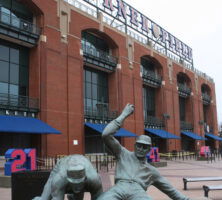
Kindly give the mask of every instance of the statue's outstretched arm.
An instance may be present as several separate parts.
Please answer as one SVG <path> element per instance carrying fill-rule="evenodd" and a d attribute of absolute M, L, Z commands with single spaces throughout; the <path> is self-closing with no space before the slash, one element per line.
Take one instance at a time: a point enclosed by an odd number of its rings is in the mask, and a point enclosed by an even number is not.
<path fill-rule="evenodd" d="M 103 139 L 105 144 L 112 153 L 117 156 L 120 152 L 121 150 L 121 146 L 119 142 L 114 137 L 114 135 L 119 129 L 122 125 L 125 119 L 134 112 L 134 106 L 131 104 L 127 104 L 120 115 L 114 120 L 107 125 L 102 134 Z"/>

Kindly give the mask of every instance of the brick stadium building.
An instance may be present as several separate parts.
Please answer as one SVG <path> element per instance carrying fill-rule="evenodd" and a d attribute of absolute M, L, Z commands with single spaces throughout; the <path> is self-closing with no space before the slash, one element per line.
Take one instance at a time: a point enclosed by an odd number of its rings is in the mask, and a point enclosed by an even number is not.
<path fill-rule="evenodd" d="M 92 0 L 0 0 L 0 7 L 0 151 L 1 156 L 9 148 L 23 148 L 32 147 L 37 148 L 39 155 L 48 155 L 82 153 L 100 153 L 104 151 L 100 133 L 105 124 L 117 116 L 128 102 L 135 105 L 135 113 L 126 122 L 120 132 L 124 137 L 117 137 L 120 142 L 131 151 L 134 147 L 135 137 L 128 137 L 133 133 L 138 135 L 147 134 L 152 137 L 154 146 L 158 146 L 161 152 L 176 150 L 185 150 L 192 151 L 197 150 L 203 145 L 210 145 L 212 149 L 219 147 L 215 90 L 214 81 L 204 73 L 200 72 L 193 66 L 192 49 L 154 22 L 121 0 L 98 0 L 97 4 Z M 47 133 L 57 133 L 62 132 L 56 135 Z"/>

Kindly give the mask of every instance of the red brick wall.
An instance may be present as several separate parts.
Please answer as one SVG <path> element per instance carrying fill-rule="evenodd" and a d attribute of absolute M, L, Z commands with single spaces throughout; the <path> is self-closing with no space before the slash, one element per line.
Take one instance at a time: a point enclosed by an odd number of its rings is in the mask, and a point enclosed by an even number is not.
<path fill-rule="evenodd" d="M 38 18 L 38 22 L 42 29 L 42 35 L 46 35 L 47 41 L 40 41 L 37 47 L 31 49 L 30 62 L 30 94 L 31 96 L 40 98 L 41 111 L 38 117 L 53 127 L 61 131 L 62 135 L 48 135 L 42 137 L 42 154 L 52 155 L 63 154 L 84 153 L 84 122 L 83 99 L 83 58 L 80 54 L 81 43 L 81 34 L 82 30 L 91 29 L 98 31 L 100 26 L 99 21 L 93 20 L 71 9 L 69 28 L 69 34 L 67 38 L 67 43 L 61 41 L 61 37 L 59 17 L 57 13 L 57 2 L 54 0 L 33 0 L 35 9 L 39 6 Z M 194 126 L 194 132 L 203 135 L 203 129 L 198 122 L 203 119 L 203 115 L 201 95 L 201 86 L 204 82 L 211 88 L 213 100 L 209 113 L 212 119 L 211 123 L 216 133 L 218 132 L 217 127 L 215 89 L 213 84 L 198 76 L 198 90 L 195 89 L 195 76 L 193 72 L 186 70 L 179 64 L 173 63 L 173 78 L 170 82 L 168 63 L 166 57 L 154 52 L 147 46 L 141 45 L 137 42 L 133 42 L 133 62 L 131 68 L 128 59 L 127 38 L 123 35 L 105 26 L 101 35 L 107 39 L 108 43 L 113 44 L 113 54 L 118 56 L 121 68 L 109 75 L 109 91 L 110 109 L 120 112 L 128 102 L 135 105 L 135 113 L 127 119 L 124 125 L 125 128 L 140 135 L 144 133 L 143 105 L 142 92 L 142 79 L 140 76 L 140 60 L 142 56 L 150 56 L 159 62 L 161 74 L 165 83 L 161 88 L 157 90 L 157 115 L 161 118 L 163 113 L 167 113 L 171 116 L 166 122 L 166 130 L 176 135 L 180 136 L 179 104 L 177 86 L 177 75 L 180 71 L 184 73 L 189 77 L 193 94 L 189 99 L 187 103 L 187 121 L 191 122 Z M 169 140 L 169 151 L 174 149 L 181 150 L 181 140 Z M 128 139 L 123 139 L 123 143 L 128 149 L 133 150 L 135 139 Z M 79 145 L 73 145 L 73 140 L 78 140 Z"/>

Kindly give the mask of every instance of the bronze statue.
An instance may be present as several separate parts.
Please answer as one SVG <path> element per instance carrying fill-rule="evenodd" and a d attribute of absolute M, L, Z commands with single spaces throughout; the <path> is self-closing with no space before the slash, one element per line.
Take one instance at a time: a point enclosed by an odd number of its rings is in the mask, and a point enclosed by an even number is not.
<path fill-rule="evenodd" d="M 102 134 L 103 139 L 105 144 L 112 153 L 113 153 L 116 158 L 117 162 L 115 174 L 115 185 L 110 189 L 106 192 L 99 196 L 98 200 L 150 200 L 151 198 L 146 194 L 147 188 L 151 185 L 153 185 L 170 197 L 171 199 L 176 200 L 191 200 L 187 197 L 186 197 L 178 191 L 163 177 L 159 173 L 156 168 L 152 166 L 146 162 L 146 155 L 149 151 L 151 146 L 151 138 L 145 135 L 142 135 L 137 138 L 135 145 L 135 152 L 131 152 L 124 148 L 114 137 L 115 132 L 121 127 L 125 119 L 134 112 L 134 106 L 130 104 L 127 104 L 120 116 L 108 124 L 104 130 Z"/>
<path fill-rule="evenodd" d="M 59 160 L 59 161 L 53 169 L 46 184 L 45 185 L 41 197 L 36 197 L 32 200 L 64 200 L 64 196 L 66 193 L 69 200 L 83 200 L 84 196 L 84 192 L 90 192 L 92 200 L 96 200 L 102 192 L 102 187 L 101 180 L 99 176 L 89 160 L 82 155 L 76 155 L 71 155 L 63 158 Z"/>

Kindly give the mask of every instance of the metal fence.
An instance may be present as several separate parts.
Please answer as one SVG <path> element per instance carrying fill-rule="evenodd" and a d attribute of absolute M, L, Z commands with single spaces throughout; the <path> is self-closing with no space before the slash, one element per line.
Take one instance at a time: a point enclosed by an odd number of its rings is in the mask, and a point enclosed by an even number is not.
<path fill-rule="evenodd" d="M 115 161 L 114 156 L 113 156 L 106 154 L 87 154 L 89 155 L 85 155 L 90 161 L 98 172 L 102 170 L 104 171 L 104 170 L 108 172 L 111 169 L 115 166 Z M 65 157 L 65 155 L 57 155 L 59 156 L 51 157 L 38 157 L 37 160 L 37 170 L 52 170 L 53 168 L 56 164 L 61 158 Z"/>
<path fill-rule="evenodd" d="M 222 152 L 218 151 L 219 150 L 215 150 L 207 154 L 206 155 L 205 157 L 201 156 L 200 155 L 199 151 L 195 152 L 183 151 L 174 151 L 167 153 L 160 153 L 160 158 L 166 160 L 170 160 L 179 161 L 179 160 L 183 161 L 188 160 L 192 160 L 207 161 L 207 163 L 210 163 L 222 160 Z"/>
<path fill-rule="evenodd" d="M 184 121 L 180 121 L 180 129 L 186 131 L 192 131 L 193 129 L 193 125 L 191 123 Z"/>
<path fill-rule="evenodd" d="M 164 121 L 162 119 L 155 117 L 146 115 L 148 114 L 146 113 L 144 117 L 145 117 L 145 120 L 144 124 L 145 122 L 145 127 L 148 128 L 161 128 L 161 130 L 164 126 Z"/>
<path fill-rule="evenodd" d="M 27 96 L 15 95 L 3 93 L 0 93 L 0 107 L 12 107 L 28 109 L 39 109 L 39 100 L 36 98 L 29 97 Z"/>

